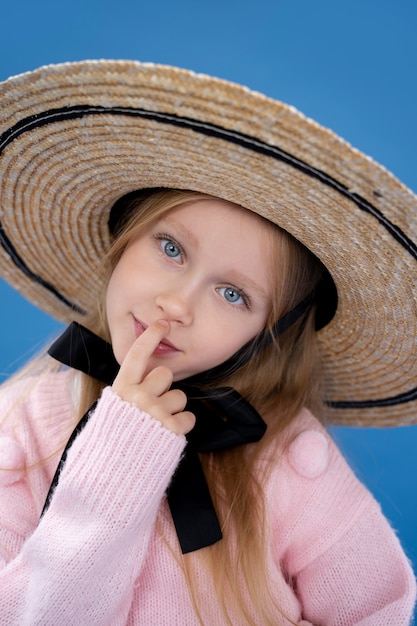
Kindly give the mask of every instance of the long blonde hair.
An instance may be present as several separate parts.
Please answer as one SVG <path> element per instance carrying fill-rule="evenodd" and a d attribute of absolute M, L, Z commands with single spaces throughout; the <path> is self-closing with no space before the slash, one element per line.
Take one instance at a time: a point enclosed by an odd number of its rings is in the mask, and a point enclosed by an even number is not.
<path fill-rule="evenodd" d="M 268 425 L 267 433 L 261 442 L 200 456 L 210 490 L 222 527 L 224 539 L 210 547 L 185 555 L 178 555 L 198 619 L 204 624 L 204 603 L 201 599 L 195 572 L 202 567 L 211 575 L 218 603 L 226 624 L 277 626 L 278 613 L 283 625 L 292 623 L 281 609 L 270 588 L 267 563 L 267 537 L 265 533 L 265 504 L 262 497 L 263 487 L 282 447 L 277 444 L 289 424 L 303 406 L 308 406 L 317 413 L 321 407 L 318 360 L 314 324 L 314 309 L 310 309 L 282 335 L 227 378 L 215 384 L 230 385 L 247 398 L 263 416 Z M 269 330 L 278 319 L 305 298 L 319 281 L 323 269 L 313 255 L 286 232 L 267 221 L 273 242 L 271 260 L 271 280 L 272 304 L 265 330 Z M 121 216 L 112 213 L 114 240 L 104 263 L 100 262 L 101 284 L 106 287 L 112 272 L 129 242 L 147 229 L 166 212 L 185 203 L 206 201 L 213 197 L 190 191 L 160 190 L 147 193 L 131 194 L 127 202 L 117 203 L 115 210 L 123 206 Z M 103 383 L 83 374 L 77 421 L 101 394 Z M 97 308 L 85 321 L 85 325 L 104 338 L 110 341 L 105 312 L 105 287 L 97 297 Z M 259 461 L 266 452 L 273 460 L 260 474 Z"/>
<path fill-rule="evenodd" d="M 210 574 L 215 586 L 218 603 L 223 613 L 225 624 L 260 624 L 277 626 L 277 613 L 284 624 L 292 623 L 281 610 L 270 588 L 267 570 L 265 524 L 265 504 L 261 496 L 272 462 L 260 476 L 259 461 L 266 449 L 270 449 L 303 406 L 308 406 L 317 413 L 321 410 L 319 363 L 314 324 L 314 309 L 308 311 L 282 335 L 221 383 L 233 387 L 248 399 L 264 417 L 268 425 L 267 434 L 260 443 L 219 452 L 201 455 L 201 460 L 217 512 L 221 521 L 224 539 L 213 546 L 180 557 L 196 613 L 204 625 L 204 604 L 200 601 L 195 570 L 203 566 Z M 320 280 L 323 270 L 322 266 L 308 250 L 282 229 L 270 223 L 272 241 L 271 277 L 272 304 L 265 331 L 270 329 L 277 320 L 306 297 Z M 122 216 L 116 226 L 116 237 L 108 255 L 105 270 L 108 279 L 129 242 L 145 230 L 166 212 L 185 203 L 208 200 L 213 197 L 188 191 L 161 190 L 151 193 L 134 195 L 124 204 Z M 99 317 L 90 322 L 95 330 L 99 328 L 103 336 L 109 340 L 103 299 L 98 308 Z M 81 414 L 90 405 L 97 390 L 94 381 L 81 406 Z"/>

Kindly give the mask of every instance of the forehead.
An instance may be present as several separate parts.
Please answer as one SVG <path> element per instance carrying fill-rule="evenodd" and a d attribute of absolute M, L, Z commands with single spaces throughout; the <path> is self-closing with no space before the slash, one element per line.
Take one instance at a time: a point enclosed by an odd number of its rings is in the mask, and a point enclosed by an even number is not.
<path fill-rule="evenodd" d="M 207 235 L 214 234 L 219 237 L 225 232 L 238 232 L 247 239 L 252 239 L 255 246 L 258 239 L 279 229 L 277 227 L 257 214 L 236 204 L 221 199 L 205 199 L 185 203 L 168 211 L 160 220 L 189 230 L 191 235 L 197 234 L 202 227 Z"/>
<path fill-rule="evenodd" d="M 170 210 L 157 223 L 174 229 L 174 233 L 210 262 L 214 270 L 220 268 L 226 272 L 239 273 L 239 278 L 246 278 L 261 285 L 269 291 L 271 287 L 271 268 L 273 261 L 273 241 L 279 230 L 276 226 L 254 213 L 237 205 L 221 200 L 203 200 L 185 204 Z"/>

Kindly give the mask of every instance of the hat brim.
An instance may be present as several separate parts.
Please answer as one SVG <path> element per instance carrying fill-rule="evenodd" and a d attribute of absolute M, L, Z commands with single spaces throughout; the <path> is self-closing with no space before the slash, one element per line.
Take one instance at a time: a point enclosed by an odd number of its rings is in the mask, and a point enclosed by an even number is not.
<path fill-rule="evenodd" d="M 293 108 L 241 87 L 221 80 L 170 67 L 119 61 L 93 61 L 52 66 L 12 78 L 0 85 L 1 120 L 0 131 L 0 274 L 29 300 L 61 321 L 80 321 L 95 304 L 92 300 L 98 278 L 97 264 L 110 246 L 108 223 L 110 209 L 119 197 L 136 189 L 162 187 L 197 190 L 235 202 L 280 225 L 308 247 L 327 266 L 338 290 L 338 308 L 332 322 L 319 332 L 330 421 L 341 424 L 384 426 L 417 422 L 417 384 L 413 376 L 417 363 L 417 307 L 416 296 L 417 258 L 417 198 L 382 167 Z"/>

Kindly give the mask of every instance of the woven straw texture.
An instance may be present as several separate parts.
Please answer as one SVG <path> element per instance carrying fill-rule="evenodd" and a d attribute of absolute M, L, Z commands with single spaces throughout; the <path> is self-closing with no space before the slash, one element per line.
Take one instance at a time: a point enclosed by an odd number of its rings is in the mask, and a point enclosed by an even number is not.
<path fill-rule="evenodd" d="M 61 320 L 83 320 L 82 312 L 94 306 L 92 298 L 99 276 L 98 263 L 110 244 L 107 223 L 110 208 L 120 196 L 135 189 L 160 186 L 198 190 L 236 202 L 279 224 L 310 248 L 327 266 L 338 288 L 339 304 L 334 320 L 319 333 L 324 366 L 326 398 L 334 404 L 329 410 L 330 421 L 341 424 L 384 426 L 417 422 L 417 385 L 414 374 L 417 369 L 417 313 L 416 290 L 417 268 L 417 197 L 379 165 L 291 107 L 234 84 L 175 68 L 121 61 L 94 61 L 45 67 L 13 78 L 0 85 L 1 124 L 0 129 L 0 274 L 34 304 Z"/>

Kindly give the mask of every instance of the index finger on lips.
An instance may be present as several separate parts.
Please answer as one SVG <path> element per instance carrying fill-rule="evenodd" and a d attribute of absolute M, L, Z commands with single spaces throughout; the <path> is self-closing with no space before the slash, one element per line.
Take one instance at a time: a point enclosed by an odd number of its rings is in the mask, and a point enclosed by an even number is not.
<path fill-rule="evenodd" d="M 118 376 L 123 375 L 132 383 L 136 383 L 141 382 L 146 370 L 150 358 L 162 339 L 165 337 L 169 329 L 169 322 L 163 320 L 159 320 L 148 327 L 134 342 L 130 348 L 120 368 Z"/>

